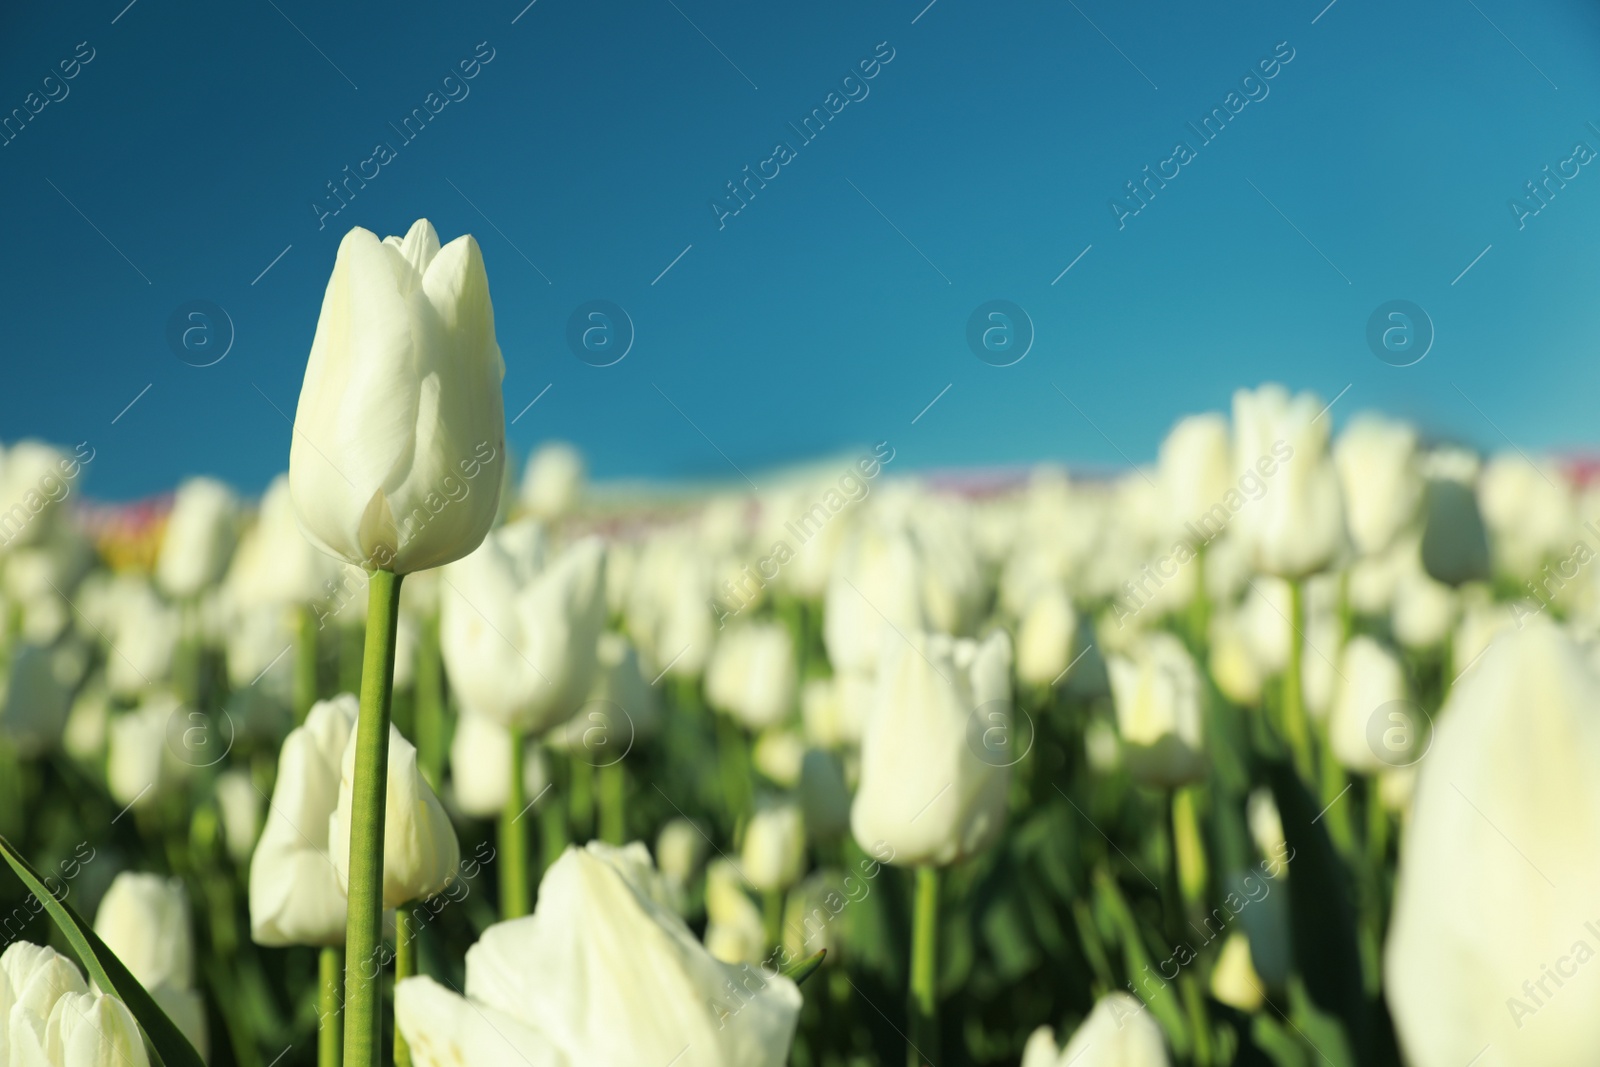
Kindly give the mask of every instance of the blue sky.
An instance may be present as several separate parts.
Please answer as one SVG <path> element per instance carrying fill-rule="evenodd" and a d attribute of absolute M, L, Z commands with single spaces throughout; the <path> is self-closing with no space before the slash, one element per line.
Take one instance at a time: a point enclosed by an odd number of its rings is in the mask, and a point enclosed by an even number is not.
<path fill-rule="evenodd" d="M 1104 466 L 1147 460 L 1179 414 L 1227 405 L 1233 388 L 1274 378 L 1338 400 L 1336 419 L 1376 406 L 1482 447 L 1575 448 L 1596 441 L 1600 167 L 1573 161 L 1578 141 L 1600 151 L 1600 8 L 1571 2 L 1112 4 L 1097 0 L 985 4 L 954 0 L 777 6 L 702 0 L 360 5 L 253 0 L 241 4 L 99 1 L 8 9 L 0 39 L 0 113 L 42 107 L 0 147 L 6 249 L 0 280 L 10 380 L 0 395 L 0 435 L 94 444 L 88 492 L 109 500 L 160 492 L 188 474 L 215 473 L 252 492 L 287 465 L 289 425 L 333 252 L 349 225 L 395 234 L 426 215 L 445 237 L 474 232 L 490 267 L 513 442 L 524 451 L 547 437 L 577 442 L 599 477 L 724 477 L 887 438 L 901 468 L 994 465 L 1049 459 Z M 604 368 L 579 360 L 565 340 L 573 309 L 598 298 L 625 308 L 636 334 L 626 359 Z M 1425 360 L 1395 368 L 1367 348 L 1367 318 L 1393 298 L 1421 305 L 1436 329 Z M 1023 308 L 1036 335 L 1025 359 L 1004 368 L 979 360 L 965 340 L 973 309 L 998 298 Z M 220 363 L 191 367 L 167 343 L 169 318 L 201 299 L 225 310 L 235 339 Z M 1182 140 L 1194 154 L 1135 216 L 1111 208 L 1126 183 L 1166 164 Z M 362 166 L 385 141 L 394 153 L 334 216 L 326 184 Z M 746 166 L 778 171 L 736 216 L 712 208 Z M 1520 220 L 1509 205 L 1547 167 L 1574 175 Z M 839 111 L 808 144 L 789 125 L 830 102 Z M 395 128 L 429 97 L 438 111 L 410 142 Z M 1231 117 L 1209 144 L 1189 128 L 1216 107 Z M 1258 64 L 1292 52 L 1265 80 Z M 793 158 L 764 164 L 785 140 Z"/>

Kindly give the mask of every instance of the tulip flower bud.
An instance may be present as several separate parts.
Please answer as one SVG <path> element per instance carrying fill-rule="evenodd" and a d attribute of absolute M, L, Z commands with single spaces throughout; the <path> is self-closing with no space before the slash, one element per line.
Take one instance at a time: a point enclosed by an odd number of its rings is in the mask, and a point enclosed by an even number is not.
<path fill-rule="evenodd" d="M 1397 642 L 1408 649 L 1417 650 L 1437 648 L 1449 635 L 1456 622 L 1458 607 L 1456 590 L 1435 580 L 1426 573 L 1417 559 L 1399 578 L 1395 584 L 1390 612 L 1392 629 Z"/>
<path fill-rule="evenodd" d="M 1113 655 L 1108 663 L 1119 731 L 1123 740 L 1128 770 L 1136 782 L 1169 789 L 1203 780 L 1206 771 L 1200 677 L 1192 658 L 1176 636 L 1158 631 L 1141 637 L 1129 650 L 1129 655 Z"/>
<path fill-rule="evenodd" d="M 48 1020 L 44 1057 L 33 1061 L 26 1054 L 15 1056 L 13 1064 L 34 1063 L 65 1067 L 98 1067 L 103 1064 L 118 1067 L 148 1067 L 148 1060 L 141 1032 L 133 1015 L 119 998 L 98 993 L 67 993 L 57 1000 Z"/>
<path fill-rule="evenodd" d="M 343 945 L 346 931 L 347 905 L 343 883 L 329 848 L 330 820 L 339 802 L 342 756 L 354 737 L 360 702 L 350 693 L 314 704 L 303 725 L 292 730 L 282 744 L 272 802 L 250 866 L 249 901 L 253 941 L 265 945 Z"/>
<path fill-rule="evenodd" d="M 1017 632 L 1017 678 L 1026 685 L 1048 686 L 1062 675 L 1078 651 L 1076 643 L 1078 620 L 1064 583 L 1053 582 L 1037 591 L 1019 622 Z"/>
<path fill-rule="evenodd" d="M 501 386 L 505 366 L 496 339 L 488 283 L 477 241 L 467 235 L 443 247 L 428 221 L 417 220 L 405 237 L 378 238 L 366 229 L 354 228 L 341 241 L 313 340 L 296 415 L 290 455 L 290 486 L 296 514 L 306 538 L 325 552 L 352 565 L 404 574 L 442 565 L 474 551 L 495 521 L 506 460 Z"/>
<path fill-rule="evenodd" d="M 860 785 L 852 809 L 851 826 L 857 842 L 869 850 L 884 842 L 893 849 L 894 863 L 902 865 L 947 865 L 983 849 L 1000 834 L 1005 819 L 1010 760 L 1005 751 L 1012 709 L 1010 640 L 997 632 L 982 643 L 914 632 L 884 650 L 873 708 L 862 740 Z M 996 749 L 986 743 L 992 738 L 1003 743 Z"/>
<path fill-rule="evenodd" d="M 1403 668 L 1396 655 L 1368 635 L 1356 635 L 1347 643 L 1341 655 L 1340 677 L 1328 725 L 1330 746 L 1339 762 L 1348 769 L 1365 774 L 1375 774 L 1390 766 L 1374 748 L 1372 730 L 1375 719 L 1380 725 L 1378 729 L 1388 730 L 1394 717 L 1411 726 L 1404 710 L 1388 707 L 1406 699 L 1407 689 Z"/>
<path fill-rule="evenodd" d="M 1258 462 L 1277 466 L 1260 498 L 1241 503 L 1233 524 L 1251 548 L 1256 566 L 1264 572 L 1286 578 L 1302 578 L 1328 566 L 1345 545 L 1344 515 L 1338 474 L 1328 454 L 1329 420 L 1321 414 L 1322 404 L 1314 394 L 1303 393 L 1291 399 L 1284 387 L 1268 384 L 1255 391 L 1240 390 L 1234 394 L 1235 469 L 1264 471 Z"/>
<path fill-rule="evenodd" d="M 756 769 L 771 782 L 785 789 L 792 789 L 799 783 L 802 765 L 806 752 L 806 743 L 798 732 L 785 728 L 775 727 L 763 731 L 757 738 L 751 750 L 751 760 Z"/>
<path fill-rule="evenodd" d="M 1594 887 L 1600 883 L 1600 855 L 1591 845 L 1600 835 L 1600 717 L 1600 681 L 1577 643 L 1554 623 L 1538 617 L 1499 638 L 1451 690 L 1417 781 L 1409 827 L 1402 840 L 1391 923 L 1385 949 L 1385 989 L 1405 1060 L 1416 1067 L 1459 1067 L 1492 1046 L 1493 1062 L 1561 1067 L 1590 1063 L 1600 1042 L 1600 989 L 1584 969 L 1595 954 L 1597 920 Z"/>
<path fill-rule="evenodd" d="M 665 888 L 642 843 L 620 848 L 592 842 L 585 848 L 570 847 L 544 876 L 534 916 L 493 925 L 467 954 L 465 998 L 423 977 L 400 982 L 395 993 L 397 1027 L 412 1048 L 451 1050 L 435 1062 L 562 1064 L 667 1064 L 690 1048 L 696 1067 L 777 1067 L 786 1062 L 801 1003 L 799 991 L 787 977 L 719 963 L 704 950 L 678 916 L 665 905 Z M 635 1006 L 622 1021 L 615 1011 L 595 1011 L 599 1004 Z M 522 1054 L 507 1061 L 508 1044 Z"/>
<path fill-rule="evenodd" d="M 82 973 L 71 960 L 52 949 L 22 941 L 15 941 L 0 956 L 0 1008 L 6 1009 L 9 1033 L 9 1063 L 19 1065 L 52 1064 L 47 1055 L 49 1024 L 55 1006 L 61 999 L 88 992 Z"/>
<path fill-rule="evenodd" d="M 522 521 L 495 530 L 477 550 L 444 572 L 440 623 L 441 647 L 451 682 L 465 706 L 506 726 L 538 735 L 574 714 L 587 696 L 597 668 L 597 641 L 605 621 L 603 546 L 594 537 L 578 542 L 547 563 L 543 536 L 536 522 Z"/>
<path fill-rule="evenodd" d="M 758 622 L 726 629 L 713 652 L 706 671 L 705 684 L 707 703 L 715 709 L 733 717 L 748 729 L 759 730 L 782 721 L 793 708 L 796 692 L 796 664 L 791 635 L 786 627 L 776 622 Z"/>
<path fill-rule="evenodd" d="M 192 598 L 219 579 L 230 561 L 234 547 L 239 515 L 238 501 L 230 488 L 211 478 L 193 478 L 180 485 L 173 502 L 156 567 L 156 581 L 169 596 L 181 599 Z"/>
<path fill-rule="evenodd" d="M 1169 1062 L 1161 1029 L 1142 1003 L 1125 993 L 1113 992 L 1100 998 L 1064 1048 L 1058 1051 L 1050 1029 L 1042 1026 L 1032 1034 L 1024 1050 L 1020 1067 L 1168 1067 Z"/>
<path fill-rule="evenodd" d="M 1364 414 L 1353 419 L 1334 446 L 1334 460 L 1339 475 L 1351 539 L 1359 552 L 1370 556 L 1389 547 L 1403 529 L 1410 525 L 1418 513 L 1424 488 L 1418 463 L 1416 433 L 1409 425 Z"/>
<path fill-rule="evenodd" d="M 742 871 L 752 886 L 762 893 L 783 890 L 794 884 L 804 872 L 806 855 L 805 826 L 800 806 L 792 800 L 760 802 L 745 829 L 741 860 Z"/>
<path fill-rule="evenodd" d="M 1253 707 L 1260 704 L 1265 673 L 1257 659 L 1255 650 L 1238 618 L 1239 613 L 1230 611 L 1213 614 L 1209 623 L 1209 669 L 1217 688 L 1227 699 L 1240 706 Z"/>
<path fill-rule="evenodd" d="M 203 999 L 193 988 L 194 970 L 188 899 L 181 881 L 148 874 L 125 871 L 118 874 L 100 902 L 94 924 L 95 933 L 111 949 L 203 1056 L 209 1040 Z"/>
<path fill-rule="evenodd" d="M 383 876 L 383 906 L 387 909 L 432 896 L 442 890 L 454 879 L 460 858 L 459 841 L 439 800 L 419 771 L 415 747 L 391 724 L 388 757 Z M 347 888 L 350 844 L 350 821 L 356 760 L 356 734 L 353 730 L 343 755 L 337 807 L 329 818 L 328 843 L 341 889 Z"/>
<path fill-rule="evenodd" d="M 583 493 L 585 477 L 585 466 L 581 455 L 573 446 L 560 442 L 551 442 L 540 447 L 528 461 L 521 484 L 521 498 L 530 515 L 543 519 L 559 519 L 573 510 Z"/>

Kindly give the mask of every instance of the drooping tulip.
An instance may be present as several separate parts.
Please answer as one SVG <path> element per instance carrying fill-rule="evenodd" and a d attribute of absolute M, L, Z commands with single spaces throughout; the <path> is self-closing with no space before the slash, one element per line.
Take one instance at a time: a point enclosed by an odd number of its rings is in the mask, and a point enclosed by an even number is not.
<path fill-rule="evenodd" d="M 1192 657 L 1175 636 L 1157 631 L 1139 638 L 1126 655 L 1113 655 L 1108 663 L 1118 725 L 1129 771 L 1137 782 L 1170 789 L 1203 779 L 1206 770 L 1200 676 Z"/>
<path fill-rule="evenodd" d="M 344 943 L 348 903 L 329 848 L 330 820 L 339 802 L 342 757 L 355 733 L 359 702 L 353 694 L 345 694 L 313 705 L 303 725 L 291 731 L 280 750 L 277 778 L 265 823 L 250 866 L 249 897 L 252 937 L 258 944 L 328 946 Z"/>
<path fill-rule="evenodd" d="M 886 842 L 894 851 L 894 864 L 945 866 L 981 850 L 997 837 L 1003 826 L 1010 762 L 1012 699 L 1010 682 L 1011 644 L 1002 631 L 981 642 L 913 632 L 886 648 L 862 742 L 860 785 L 852 808 L 851 827 L 857 842 L 867 849 Z"/>
<path fill-rule="evenodd" d="M 396 988 L 397 1023 L 419 1067 L 441 1067 L 461 1063 L 526 1063 L 539 1067 L 585 1064 L 668 1064 L 689 1050 L 698 1067 L 777 1067 L 786 1062 L 801 1003 L 799 991 L 787 977 L 721 963 L 710 956 L 668 905 L 665 887 L 642 843 L 619 848 L 592 841 L 585 849 L 569 848 L 544 877 L 533 916 L 492 925 L 467 955 L 464 998 L 427 978 L 408 978 Z"/>
<path fill-rule="evenodd" d="M 187 894 L 180 880 L 124 870 L 115 878 L 99 904 L 94 923 L 95 932 L 156 1001 L 194 1047 L 204 1055 L 208 1042 L 204 1002 L 194 987 L 193 947 Z"/>
<path fill-rule="evenodd" d="M 603 548 L 597 539 L 582 540 L 550 559 L 538 525 L 529 520 L 496 529 L 474 553 L 444 571 L 441 595 L 441 647 L 452 684 L 466 706 L 509 727 L 537 735 L 572 715 L 587 696 L 597 668 L 597 641 L 605 620 Z"/>
<path fill-rule="evenodd" d="M 443 247 L 428 220 L 418 220 L 405 236 L 383 239 L 358 226 L 343 237 L 324 297 L 296 413 L 290 456 L 290 486 L 296 514 L 305 537 L 324 551 L 353 565 L 403 574 L 442 565 L 472 552 L 496 519 L 506 453 L 501 385 L 504 369 L 481 251 L 472 236 L 461 236 Z"/>
<path fill-rule="evenodd" d="M 209 478 L 193 478 L 180 485 L 173 502 L 156 567 L 156 581 L 168 595 L 180 599 L 192 598 L 221 577 L 233 554 L 239 516 L 239 503 L 233 491 L 222 482 Z"/>
<path fill-rule="evenodd" d="M 1292 398 L 1282 386 L 1268 384 L 1255 391 L 1241 390 L 1234 394 L 1235 469 L 1252 469 L 1260 473 L 1266 486 L 1258 497 L 1241 506 L 1229 531 L 1237 530 L 1251 548 L 1256 565 L 1263 572 L 1287 578 L 1303 578 L 1328 566 L 1345 545 L 1344 515 L 1338 474 L 1328 452 L 1330 418 L 1322 414 L 1323 405 L 1313 393 L 1302 393 Z"/>
<path fill-rule="evenodd" d="M 382 895 L 384 908 L 392 908 L 442 892 L 455 877 L 460 857 L 459 839 L 441 803 L 419 770 L 416 748 L 391 724 L 384 829 Z M 343 754 L 337 806 L 329 819 L 328 844 L 341 888 L 348 885 L 352 797 L 357 755 L 356 737 L 353 731 Z"/>
<path fill-rule="evenodd" d="M 1580 970 L 1596 953 L 1595 885 L 1600 884 L 1600 859 L 1591 843 L 1600 837 L 1600 781 L 1593 772 L 1600 759 L 1600 682 L 1575 641 L 1546 619 L 1533 619 L 1522 629 L 1504 633 L 1453 687 L 1419 773 L 1408 830 L 1402 841 L 1393 915 L 1385 951 L 1385 990 L 1407 1060 L 1418 1067 L 1457 1067 L 1493 1047 L 1485 1062 L 1566 1067 L 1590 1063 L 1600 1042 L 1600 988 Z"/>

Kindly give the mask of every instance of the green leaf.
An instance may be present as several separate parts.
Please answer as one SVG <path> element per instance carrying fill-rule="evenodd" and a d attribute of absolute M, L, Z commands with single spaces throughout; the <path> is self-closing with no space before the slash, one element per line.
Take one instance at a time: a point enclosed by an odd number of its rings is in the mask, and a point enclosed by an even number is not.
<path fill-rule="evenodd" d="M 813 955 L 797 961 L 781 971 L 784 976 L 789 978 L 798 985 L 802 985 L 812 974 L 820 968 L 827 953 L 827 949 L 822 949 Z"/>
<path fill-rule="evenodd" d="M 117 957 L 72 908 L 52 894 L 40 876 L 6 838 L 0 836 L 0 853 L 25 885 L 43 904 L 100 990 L 114 994 L 123 1001 L 142 1029 L 151 1051 L 155 1067 L 204 1067 L 202 1059 L 160 1007 Z"/>

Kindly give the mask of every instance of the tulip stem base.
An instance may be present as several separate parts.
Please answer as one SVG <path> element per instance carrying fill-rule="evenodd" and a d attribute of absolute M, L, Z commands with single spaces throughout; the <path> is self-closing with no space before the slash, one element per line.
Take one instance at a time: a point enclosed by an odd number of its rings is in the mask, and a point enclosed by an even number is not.
<path fill-rule="evenodd" d="M 360 683 L 360 708 L 357 726 L 355 771 L 352 789 L 346 949 L 344 1063 L 349 1067 L 377 1067 L 382 1045 L 381 1029 L 383 872 L 390 722 L 401 575 L 380 570 L 371 573 L 368 594 L 368 614 Z"/>
<path fill-rule="evenodd" d="M 502 920 L 526 916 L 530 909 L 528 827 L 523 821 L 527 805 L 523 775 L 523 763 L 526 735 L 522 730 L 514 728 L 509 731 L 510 779 L 506 805 L 499 822 L 499 882 Z"/>
<path fill-rule="evenodd" d="M 340 948 L 330 946 L 321 948 L 319 956 L 318 1067 L 341 1067 L 343 1035 L 342 1018 L 342 1004 L 344 997 L 344 953 Z"/>
<path fill-rule="evenodd" d="M 908 1067 L 921 1067 L 938 1062 L 939 1050 L 936 989 L 938 965 L 939 901 L 939 870 L 931 866 L 921 866 L 916 869 L 908 1006 L 909 1028 L 907 1058 Z"/>

